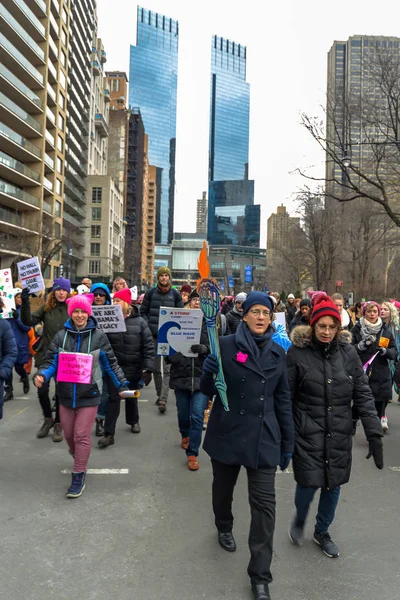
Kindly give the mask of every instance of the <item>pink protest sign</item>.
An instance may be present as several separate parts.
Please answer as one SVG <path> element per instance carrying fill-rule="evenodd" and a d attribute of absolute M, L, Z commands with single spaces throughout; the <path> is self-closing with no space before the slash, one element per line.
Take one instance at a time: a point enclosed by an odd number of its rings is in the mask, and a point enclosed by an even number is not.
<path fill-rule="evenodd" d="M 379 353 L 380 352 L 378 352 L 374 354 L 363 366 L 364 373 L 366 373 L 369 367 L 372 363 L 376 357 Z"/>
<path fill-rule="evenodd" d="M 59 382 L 65 382 L 83 384 L 91 384 L 93 357 L 91 354 L 76 353 L 70 352 L 72 353 L 60 351 L 58 359 L 58 368 L 56 380 Z"/>

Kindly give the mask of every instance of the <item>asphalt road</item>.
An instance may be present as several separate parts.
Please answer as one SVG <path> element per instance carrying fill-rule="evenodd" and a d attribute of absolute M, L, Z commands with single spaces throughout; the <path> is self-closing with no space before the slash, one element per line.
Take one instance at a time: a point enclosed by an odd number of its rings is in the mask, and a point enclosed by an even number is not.
<path fill-rule="evenodd" d="M 234 510 L 236 518 L 234 531 L 238 547 L 235 554 L 226 553 L 217 544 L 210 501 L 211 471 L 208 457 L 202 452 L 199 459 L 201 468 L 198 472 L 189 472 L 179 442 L 173 392 L 167 413 L 161 416 L 154 405 L 155 393 L 152 386 L 142 392 L 140 407 L 142 434 L 133 435 L 120 416 L 115 445 L 105 450 L 97 450 L 95 435 L 89 467 L 97 469 L 130 469 L 126 474 L 88 475 L 86 489 L 82 497 L 76 500 L 66 500 L 65 493 L 71 477 L 61 472 L 73 467 L 65 442 L 56 445 L 50 437 L 40 440 L 35 438 L 40 412 L 35 390 L 27 397 L 19 394 L 20 384 L 16 384 L 16 398 L 5 405 L 5 417 L 0 424 L 0 600 L 174 600 L 179 599 L 202 600 L 252 600 L 246 571 L 248 556 L 247 540 L 249 521 L 245 473 L 241 472 L 235 495 Z M 271 592 L 272 600 L 400 600 L 399 549 L 400 543 L 400 404 L 392 403 L 388 411 L 390 430 L 385 439 L 385 469 L 378 472 L 371 460 L 365 460 L 367 445 L 360 426 L 355 437 L 352 479 L 342 490 L 342 496 L 331 534 L 341 551 L 339 559 L 328 559 L 311 540 L 315 507 L 307 527 L 307 539 L 302 548 L 292 547 L 286 531 L 293 512 L 294 481 L 291 473 L 276 474 L 277 518 Z"/>

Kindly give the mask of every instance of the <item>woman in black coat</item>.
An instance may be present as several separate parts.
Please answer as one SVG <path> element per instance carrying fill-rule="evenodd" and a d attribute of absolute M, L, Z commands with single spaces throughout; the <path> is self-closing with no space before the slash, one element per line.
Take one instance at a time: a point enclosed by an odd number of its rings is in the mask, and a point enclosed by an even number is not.
<path fill-rule="evenodd" d="M 113 304 L 120 304 L 125 319 L 126 331 L 107 335 L 117 360 L 129 383 L 129 390 L 136 390 L 150 383 L 154 369 L 154 346 L 153 337 L 146 321 L 139 315 L 136 307 L 131 305 L 131 291 L 127 287 L 115 293 L 113 297 Z M 98 448 L 106 448 L 114 443 L 115 428 L 120 412 L 121 399 L 115 387 L 110 383 L 109 388 L 110 396 L 106 409 L 106 414 L 104 426 L 104 435 L 98 442 Z M 126 422 L 131 428 L 132 433 L 140 433 L 138 402 L 137 398 L 125 398 L 125 412 Z"/>
<path fill-rule="evenodd" d="M 363 316 L 352 330 L 352 341 L 364 366 L 373 356 L 377 354 L 366 370 L 370 387 L 375 401 L 375 405 L 378 416 L 381 421 L 385 414 L 386 403 L 392 396 L 392 378 L 389 361 L 397 359 L 397 353 L 396 344 L 390 329 L 382 320 L 379 315 L 381 306 L 372 301 L 361 304 Z M 359 417 L 357 407 L 353 406 L 353 434 L 355 434 L 357 422 Z"/>
<path fill-rule="evenodd" d="M 287 468 L 293 451 L 294 435 L 290 394 L 286 366 L 285 351 L 272 340 L 274 330 L 271 325 L 274 306 L 271 298 L 262 292 L 251 292 L 243 304 L 243 322 L 239 325 L 236 334 L 220 338 L 220 348 L 223 371 L 227 388 L 229 411 L 225 411 L 216 389 L 213 375 L 218 371 L 218 361 L 214 355 L 207 356 L 203 366 L 204 372 L 201 382 L 201 390 L 209 397 L 216 394 L 207 429 L 203 448 L 211 458 L 213 473 L 212 499 L 219 543 L 227 551 L 235 551 L 236 545 L 232 533 L 233 521 L 232 508 L 233 492 L 241 466 L 247 468 L 251 520 L 249 542 L 251 557 L 248 569 L 254 595 L 257 600 L 269 600 L 268 584 L 272 581 L 270 569 L 275 518 L 275 474 L 278 464 L 282 470 Z"/>
<path fill-rule="evenodd" d="M 209 352 L 209 345 L 206 325 L 203 319 L 200 343 L 192 346 L 191 351 L 199 355 L 195 357 L 188 357 L 178 353 L 167 358 L 167 362 L 171 363 L 169 387 L 175 391 L 179 430 L 181 435 L 181 447 L 186 451 L 188 470 L 195 471 L 199 469 L 199 464 L 197 459 L 202 435 L 204 414 L 208 401 L 208 397 L 200 391 L 200 381 L 203 371 L 203 364 L 206 356 Z M 200 295 L 195 291 L 190 296 L 188 309 L 200 309 Z"/>
<path fill-rule="evenodd" d="M 338 548 L 331 539 L 328 530 L 333 520 L 340 493 L 340 486 L 347 482 L 350 476 L 352 452 L 352 437 L 351 402 L 358 408 L 370 447 L 368 458 L 372 455 L 378 468 L 383 469 L 383 458 L 380 421 L 377 417 L 371 392 L 359 359 L 352 345 L 343 339 L 339 309 L 327 295 L 321 292 L 312 309 L 310 327 L 303 326 L 295 328 L 291 335 L 293 345 L 288 352 L 289 378 L 292 396 L 295 431 L 295 449 L 293 459 L 294 476 L 297 483 L 295 498 L 296 515 L 292 523 L 289 535 L 294 545 L 302 545 L 304 527 L 309 508 L 317 489 L 321 489 L 316 525 L 313 539 L 328 557 L 336 557 L 340 554 Z"/>

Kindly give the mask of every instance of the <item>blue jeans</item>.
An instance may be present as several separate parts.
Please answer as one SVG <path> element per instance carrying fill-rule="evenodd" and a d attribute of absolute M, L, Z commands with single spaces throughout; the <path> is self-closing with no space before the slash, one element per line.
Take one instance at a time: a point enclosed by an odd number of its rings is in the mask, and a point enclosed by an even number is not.
<path fill-rule="evenodd" d="M 318 534 L 323 533 L 328 531 L 329 527 L 334 520 L 335 512 L 339 500 L 340 492 L 340 485 L 330 490 L 321 490 L 316 520 L 315 533 Z M 302 521 L 305 521 L 307 517 L 310 505 L 318 488 L 310 487 L 303 487 L 297 484 L 295 494 L 295 504 L 297 511 L 297 518 Z"/>
<path fill-rule="evenodd" d="M 189 445 L 186 451 L 187 456 L 198 456 L 199 449 L 201 442 L 204 417 L 204 411 L 207 407 L 208 397 L 199 391 L 192 392 L 188 390 L 178 389 L 175 391 L 179 430 L 181 434 L 182 438 L 189 437 Z"/>
<path fill-rule="evenodd" d="M 104 420 L 106 416 L 106 412 L 108 401 L 109 403 L 110 394 L 108 384 L 107 377 L 103 377 L 103 387 L 100 406 L 99 404 L 96 418 L 99 419 Z"/>

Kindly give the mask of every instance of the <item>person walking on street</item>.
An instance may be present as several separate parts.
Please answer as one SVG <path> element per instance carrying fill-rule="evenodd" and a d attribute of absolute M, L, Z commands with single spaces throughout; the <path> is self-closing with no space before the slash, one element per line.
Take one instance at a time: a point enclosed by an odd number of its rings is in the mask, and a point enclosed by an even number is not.
<path fill-rule="evenodd" d="M 2 419 L 3 415 L 4 382 L 8 380 L 12 374 L 12 370 L 17 359 L 18 353 L 17 345 L 10 326 L 7 319 L 0 318 L 0 419 Z"/>
<path fill-rule="evenodd" d="M 30 327 L 23 324 L 20 319 L 20 308 L 22 303 L 21 296 L 22 289 L 16 288 L 14 291 L 14 297 L 16 308 L 12 310 L 13 317 L 10 321 L 10 325 L 17 345 L 18 351 L 17 359 L 15 363 L 14 367 L 22 382 L 23 386 L 23 393 L 28 395 L 29 389 L 29 378 L 24 366 L 29 360 L 29 342 L 28 333 L 31 329 Z M 11 374 L 5 385 L 5 389 L 4 402 L 13 399 L 13 378 L 11 371 Z"/>
<path fill-rule="evenodd" d="M 136 306 L 131 306 L 131 289 L 125 288 L 115 293 L 113 297 L 113 304 L 120 304 L 125 321 L 126 332 L 110 333 L 107 336 L 119 365 L 129 383 L 129 390 L 137 390 L 144 385 L 148 386 L 151 381 L 154 368 L 154 346 L 152 334 L 145 320 L 139 314 Z M 110 398 L 106 408 L 106 414 L 104 426 L 104 435 L 98 442 L 98 448 L 106 448 L 114 443 L 115 430 L 120 411 L 121 398 L 116 388 L 109 381 Z M 137 398 L 125 398 L 125 421 L 130 427 L 132 433 L 137 434 L 141 431 L 139 420 L 138 402 Z"/>
<path fill-rule="evenodd" d="M 127 288 L 129 289 L 126 281 L 122 276 L 121 278 L 120 276 L 115 278 L 113 282 L 112 293 L 113 294 L 123 289 Z"/>
<path fill-rule="evenodd" d="M 339 549 L 330 537 L 329 528 L 334 519 L 341 488 L 350 478 L 352 452 L 351 417 L 351 405 L 353 401 L 359 412 L 369 444 L 368 457 L 372 456 L 378 469 L 383 469 L 382 432 L 366 377 L 356 351 L 351 344 L 342 338 L 341 329 L 342 323 L 340 313 L 333 300 L 321 292 L 312 307 L 310 326 L 297 326 L 291 334 L 293 345 L 288 351 L 288 366 L 295 427 L 295 448 L 293 458 L 293 466 L 296 483 L 295 500 L 296 513 L 290 527 L 289 536 L 294 545 L 301 545 L 304 537 L 304 528 L 310 505 L 318 489 L 321 489 L 313 540 L 329 558 L 339 557 Z"/>
<path fill-rule="evenodd" d="M 311 299 L 305 298 L 300 301 L 299 307 L 299 311 L 295 315 L 291 322 L 290 327 L 290 332 L 299 325 L 308 325 L 310 321 L 311 311 Z"/>
<path fill-rule="evenodd" d="M 392 395 L 392 375 L 390 370 L 389 361 L 395 361 L 397 357 L 397 351 L 395 341 L 388 325 L 384 323 L 379 315 L 381 310 L 380 305 L 373 301 L 368 301 L 362 304 L 363 318 L 352 328 L 352 342 L 356 349 L 363 365 L 372 359 L 367 368 L 367 374 L 370 386 L 375 402 L 376 411 L 381 422 L 383 431 L 387 432 L 387 421 L 384 420 L 386 403 Z M 355 434 L 359 416 L 357 406 L 353 405 L 353 434 Z"/>
<path fill-rule="evenodd" d="M 285 471 L 290 461 L 294 447 L 294 430 L 290 392 L 287 374 L 285 351 L 272 341 L 271 317 L 274 307 L 272 299 L 263 292 L 250 292 L 243 304 L 243 320 L 234 335 L 220 338 L 221 361 L 226 384 L 229 411 L 225 411 L 222 402 L 215 385 L 214 377 L 218 371 L 217 356 L 209 355 L 204 362 L 200 390 L 209 397 L 216 394 L 205 437 L 203 448 L 211 458 L 213 472 L 212 499 L 219 544 L 226 550 L 232 552 L 236 550 L 236 544 L 232 534 L 233 522 L 232 508 L 233 492 L 242 465 L 247 471 L 251 521 L 249 537 L 250 559 L 248 571 L 255 600 L 270 600 L 269 587 L 272 577 L 270 570 L 275 522 L 275 473 L 278 465 Z"/>
<path fill-rule="evenodd" d="M 92 316 L 91 295 L 77 295 L 67 300 L 69 319 L 62 330 L 57 333 L 50 345 L 38 372 L 34 379 L 34 383 L 39 389 L 54 377 L 56 378 L 56 388 L 60 406 L 61 423 L 70 452 L 74 459 L 71 484 L 67 492 L 67 498 L 78 498 L 85 488 L 86 471 L 91 449 L 91 433 L 101 395 L 102 381 L 102 372 L 106 372 L 120 393 L 128 389 L 128 382 L 119 366 L 107 337 L 97 326 L 97 322 Z M 80 380 L 82 373 L 75 369 L 75 374 L 71 375 L 72 367 L 63 372 L 63 354 L 68 354 L 71 362 L 75 354 L 76 360 L 85 355 L 91 357 L 88 368 L 89 382 Z"/>
<path fill-rule="evenodd" d="M 380 318 L 381 316 L 382 321 L 390 330 L 395 342 L 397 353 L 396 360 L 389 360 L 389 366 L 393 379 L 397 362 L 400 361 L 400 333 L 399 314 L 397 309 L 392 302 L 383 301 L 381 305 Z M 389 430 L 387 414 L 386 412 L 387 404 L 392 400 L 392 393 L 386 401 L 384 415 L 381 420 L 383 432 Z M 395 392 L 399 394 L 400 392 L 399 388 L 394 381 Z"/>
<path fill-rule="evenodd" d="M 341 319 L 341 326 L 342 330 L 352 331 L 351 330 L 353 326 L 353 323 L 349 314 L 345 308 L 345 304 L 343 296 L 339 293 L 334 293 L 332 296 L 332 300 L 337 307 L 339 311 Z"/>
<path fill-rule="evenodd" d="M 71 287 L 70 280 L 61 277 L 55 279 L 53 283 L 52 290 L 47 296 L 46 303 L 41 306 L 35 311 L 31 313 L 29 298 L 29 290 L 26 288 L 22 291 L 21 296 L 22 302 L 20 314 L 21 320 L 23 324 L 30 327 L 35 327 L 38 323 L 43 323 L 43 330 L 40 342 L 36 345 L 35 367 L 40 368 L 50 344 L 57 332 L 63 329 L 65 324 L 68 319 L 68 313 L 66 301 L 71 295 L 70 292 Z M 60 423 L 59 404 L 57 394 L 55 398 L 55 404 L 56 410 L 54 420 L 52 414 L 52 409 L 49 394 L 50 378 L 38 390 L 38 396 L 43 414 L 43 422 L 36 436 L 38 438 L 43 438 L 47 436 L 51 428 L 53 428 L 53 442 L 60 442 L 64 439 Z"/>
<path fill-rule="evenodd" d="M 170 388 L 175 391 L 179 430 L 181 435 L 181 448 L 185 450 L 187 458 L 187 465 L 190 472 L 199 470 L 198 455 L 201 442 L 205 409 L 208 403 L 208 397 L 200 391 L 200 381 L 202 374 L 204 361 L 209 352 L 207 328 L 203 318 L 200 342 L 191 346 L 191 352 L 196 353 L 198 357 L 188 357 L 179 352 L 166 359 L 171 364 L 170 375 Z M 200 297 L 196 290 L 190 295 L 189 309 L 200 309 Z"/>
<path fill-rule="evenodd" d="M 295 297 L 291 292 L 287 297 L 286 313 L 286 317 L 288 332 L 290 329 L 290 325 L 296 314 L 297 310 L 295 301 Z"/>
<path fill-rule="evenodd" d="M 169 389 L 170 366 L 162 356 L 157 355 L 158 345 L 158 328 L 160 307 L 183 308 L 183 304 L 181 296 L 178 291 L 171 287 L 171 273 L 168 267 L 160 267 L 157 272 L 157 286 L 147 291 L 143 300 L 141 307 L 140 314 L 147 322 L 153 336 L 156 356 L 155 357 L 154 379 L 157 395 L 157 399 L 156 404 L 160 413 L 165 413 L 167 405 Z"/>
<path fill-rule="evenodd" d="M 245 292 L 241 292 L 235 296 L 235 302 L 233 308 L 225 315 L 228 325 L 229 329 L 231 333 L 235 333 L 238 327 L 242 320 L 243 314 L 243 302 L 247 299 L 247 295 Z"/>

